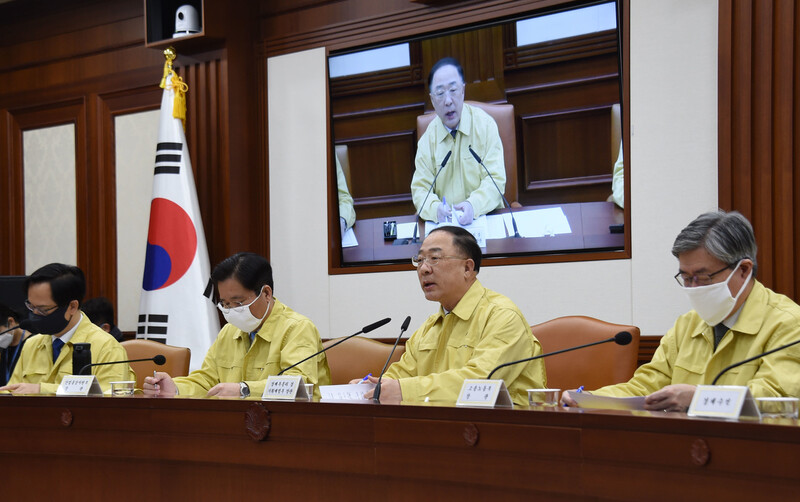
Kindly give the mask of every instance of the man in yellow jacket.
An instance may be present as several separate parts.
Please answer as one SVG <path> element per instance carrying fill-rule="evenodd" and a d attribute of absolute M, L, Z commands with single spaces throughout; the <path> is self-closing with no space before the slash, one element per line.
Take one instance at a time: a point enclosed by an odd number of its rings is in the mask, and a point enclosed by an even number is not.
<path fill-rule="evenodd" d="M 25 287 L 28 295 L 26 306 L 31 312 L 28 320 L 23 322 L 23 326 L 29 326 L 28 330 L 41 335 L 28 337 L 8 384 L 0 387 L 0 391 L 10 391 L 14 394 L 55 394 L 63 378 L 73 373 L 72 363 L 73 345 L 79 343 L 91 343 L 92 364 L 128 360 L 126 351 L 114 337 L 93 324 L 91 320 L 80 311 L 79 307 L 86 290 L 84 274 L 79 267 L 56 263 L 40 268 L 28 277 Z M 135 380 L 135 374 L 128 364 L 110 364 L 94 367 L 92 371 L 104 392 L 110 391 L 110 381 Z"/>
<path fill-rule="evenodd" d="M 382 403 L 416 402 L 425 401 L 454 404 L 465 379 L 484 379 L 497 365 L 541 354 L 542 350 L 523 315 L 510 299 L 483 287 L 476 277 L 480 268 L 481 251 L 473 235 L 459 227 L 445 226 L 432 231 L 423 242 L 418 255 L 412 258 L 426 299 L 440 303 L 439 311 L 428 319 L 407 342 L 405 351 L 400 360 L 389 367 L 382 380 L 380 399 Z M 514 402 L 521 405 L 527 404 L 527 388 L 546 387 L 545 367 L 541 359 L 503 368 L 494 375 L 504 380 Z M 364 396 L 372 398 L 372 390 Z M 371 382 L 377 382 L 377 378 L 369 377 Z"/>
<path fill-rule="evenodd" d="M 212 280 L 219 299 L 218 306 L 228 322 L 221 330 L 216 340 L 207 353 L 201 368 L 184 377 L 173 378 L 163 371 L 145 378 L 143 386 L 144 395 L 154 397 L 188 396 L 201 397 L 241 397 L 258 396 L 263 393 L 267 378 L 323 349 L 318 330 L 309 319 L 293 311 L 275 298 L 271 265 L 266 259 L 253 253 L 239 253 L 226 259 L 216 266 L 212 274 Z M 314 394 L 319 396 L 319 385 L 330 385 L 330 371 L 324 353 L 289 370 L 285 374 L 302 376 L 306 382 L 315 384 Z"/>
<path fill-rule="evenodd" d="M 756 243 L 751 224 L 740 213 L 719 211 L 701 215 L 682 230 L 675 241 L 672 252 L 679 260 L 679 271 L 675 277 L 688 297 L 693 310 L 681 316 L 663 338 L 651 361 L 640 367 L 628 382 L 601 388 L 592 393 L 607 396 L 646 396 L 645 408 L 656 411 L 684 411 L 689 407 L 697 384 L 710 385 L 717 374 L 730 365 L 800 339 L 800 307 L 787 297 L 771 291 L 756 280 Z M 800 347 L 794 346 L 730 370 L 721 377 L 717 384 L 747 386 L 755 397 L 800 396 Z M 567 405 L 576 405 L 569 392 L 564 392 L 561 401 Z"/>

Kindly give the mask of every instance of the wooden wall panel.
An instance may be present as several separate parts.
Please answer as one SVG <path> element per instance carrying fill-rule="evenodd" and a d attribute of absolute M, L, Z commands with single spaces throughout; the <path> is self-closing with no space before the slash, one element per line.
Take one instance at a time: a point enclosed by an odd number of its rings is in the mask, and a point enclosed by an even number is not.
<path fill-rule="evenodd" d="M 800 271 L 797 266 L 800 255 L 800 157 L 796 146 L 800 137 L 800 41 L 798 35 L 800 12 L 796 3 L 789 0 L 762 2 L 750 0 L 735 0 L 731 2 L 720 2 L 719 29 L 719 202 L 721 209 L 741 211 L 753 224 L 758 244 L 758 278 L 766 285 L 797 300 L 800 295 Z"/>

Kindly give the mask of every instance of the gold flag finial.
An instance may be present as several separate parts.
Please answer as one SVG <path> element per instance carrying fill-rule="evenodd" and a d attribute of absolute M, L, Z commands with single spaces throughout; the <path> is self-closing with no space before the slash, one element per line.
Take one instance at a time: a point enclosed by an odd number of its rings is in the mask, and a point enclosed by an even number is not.
<path fill-rule="evenodd" d="M 181 119 L 185 128 L 186 106 L 185 94 L 188 90 L 188 86 L 184 83 L 182 79 L 173 69 L 173 62 L 176 58 L 176 53 L 174 48 L 170 46 L 163 51 L 166 59 L 162 79 L 160 85 L 161 89 L 166 89 L 169 84 L 174 93 L 173 108 L 173 117 Z"/>
<path fill-rule="evenodd" d="M 162 89 L 166 87 L 167 78 L 173 71 L 173 62 L 176 58 L 176 53 L 174 48 L 171 46 L 166 49 L 163 52 L 166 58 L 163 75 L 160 85 Z"/>

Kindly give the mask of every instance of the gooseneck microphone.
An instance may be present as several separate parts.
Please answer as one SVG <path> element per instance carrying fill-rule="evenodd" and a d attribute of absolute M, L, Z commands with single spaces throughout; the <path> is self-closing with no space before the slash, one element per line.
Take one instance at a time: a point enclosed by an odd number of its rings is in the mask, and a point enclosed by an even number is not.
<path fill-rule="evenodd" d="M 360 334 L 364 334 L 376 329 L 390 322 L 392 318 L 386 318 L 366 326 L 357 332 L 342 339 L 332 344 L 294 364 L 280 371 L 276 376 L 279 376 L 288 370 L 293 368 L 314 357 L 319 355 L 336 346 Z"/>
<path fill-rule="evenodd" d="M 493 369 L 491 373 L 488 375 L 487 379 L 491 379 L 492 375 L 498 370 L 505 367 L 554 355 L 605 343 L 614 342 L 619 345 L 628 345 L 632 340 L 632 336 L 628 331 L 623 331 L 618 333 L 613 337 L 607 339 L 556 351 L 502 364 Z"/>
<path fill-rule="evenodd" d="M 106 365 L 129 363 L 151 361 L 160 366 L 166 363 L 166 356 L 160 354 L 150 358 L 145 358 L 129 360 L 107 362 L 88 364 L 81 368 L 78 375 L 83 375 L 85 370 L 91 367 Z"/>
<path fill-rule="evenodd" d="M 484 169 L 490 178 L 504 202 L 509 209 L 509 213 L 511 216 L 513 228 L 515 233 L 514 238 L 519 238 L 521 237 L 518 231 L 518 229 L 513 213 L 511 206 L 504 194 L 500 189 L 489 170 L 482 161 L 479 155 L 472 149 L 471 145 L 469 145 L 468 148 L 470 152 L 475 159 Z"/>
<path fill-rule="evenodd" d="M 725 368 L 717 374 L 713 381 L 711 385 L 715 385 L 721 376 L 729 370 L 763 357 L 782 350 L 800 343 L 800 339 L 796 341 L 776 348 L 775 348 L 744 360 L 730 365 Z"/>
<path fill-rule="evenodd" d="M 386 370 L 398 344 L 404 333 L 408 328 L 411 320 L 411 316 L 407 316 L 402 325 L 399 336 L 398 336 L 381 372 L 377 383 L 374 389 L 373 398 L 374 402 L 380 403 L 379 397 L 381 389 L 382 377 Z"/>
<path fill-rule="evenodd" d="M 409 242 L 416 243 L 417 241 L 417 236 L 419 223 L 418 222 L 419 216 L 424 207 L 426 202 L 432 191 L 435 185 L 436 180 L 444 168 L 452 154 L 452 150 L 447 153 L 447 154 L 441 163 L 439 169 L 435 175 L 430 187 L 419 209 L 416 214 L 415 225 L 412 240 Z"/>

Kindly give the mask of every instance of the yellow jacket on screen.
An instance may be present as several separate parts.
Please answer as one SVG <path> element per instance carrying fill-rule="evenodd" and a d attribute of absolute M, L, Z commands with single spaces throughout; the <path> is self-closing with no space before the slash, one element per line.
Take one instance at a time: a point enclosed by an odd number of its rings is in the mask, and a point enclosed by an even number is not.
<path fill-rule="evenodd" d="M 725 334 L 715 352 L 713 328 L 703 321 L 695 311 L 682 315 L 663 338 L 651 361 L 639 367 L 629 382 L 601 388 L 592 393 L 611 396 L 646 396 L 670 384 L 709 385 L 726 366 L 800 339 L 800 307 L 791 300 L 766 288 L 760 282 L 756 281 L 733 328 Z M 800 346 L 794 346 L 729 370 L 717 381 L 719 385 L 748 386 L 754 397 L 800 396 Z"/>
<path fill-rule="evenodd" d="M 492 370 L 500 364 L 541 354 L 541 346 L 532 334 L 530 326 L 514 303 L 506 297 L 485 288 L 476 280 L 452 311 L 446 315 L 442 309 L 430 317 L 412 336 L 407 343 L 405 352 L 399 361 L 391 365 L 383 377 L 399 380 L 404 402 L 419 402 L 428 397 L 430 401 L 454 403 L 465 379 L 485 379 Z M 503 379 L 515 404 L 527 404 L 527 389 L 546 387 L 545 367 L 541 359 L 503 368 L 494 374 L 492 378 Z"/>
<path fill-rule="evenodd" d="M 201 368 L 184 377 L 174 378 L 180 395 L 204 397 L 211 388 L 219 383 L 237 383 L 243 381 L 248 384 L 252 396 L 258 396 L 263 393 L 268 376 L 278 374 L 281 370 L 298 362 L 323 348 L 318 330 L 309 319 L 295 312 L 276 299 L 272 311 L 259 330 L 251 346 L 249 334 L 228 323 L 223 327 L 214 343 L 208 351 Z M 319 395 L 318 385 L 330 385 L 330 372 L 324 352 L 288 371 L 284 375 L 301 375 L 307 383 L 315 383 L 315 395 Z"/>
<path fill-rule="evenodd" d="M 419 140 L 415 161 L 416 168 L 412 179 L 411 188 L 413 202 L 423 219 L 436 222 L 438 205 L 444 196 L 449 207 L 467 200 L 472 204 L 475 218 L 504 206 L 500 193 L 505 190 L 506 176 L 502 143 L 495 120 L 481 109 L 464 104 L 455 140 L 437 115 Z M 449 151 L 453 153 L 436 181 L 435 187 L 425 203 L 425 208 L 420 208 L 443 161 Z M 496 187 L 483 168 L 468 150 L 470 145 L 480 157 L 496 183 Z"/>

